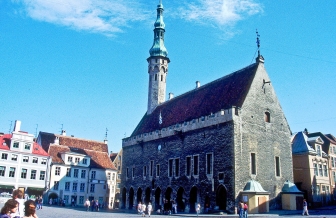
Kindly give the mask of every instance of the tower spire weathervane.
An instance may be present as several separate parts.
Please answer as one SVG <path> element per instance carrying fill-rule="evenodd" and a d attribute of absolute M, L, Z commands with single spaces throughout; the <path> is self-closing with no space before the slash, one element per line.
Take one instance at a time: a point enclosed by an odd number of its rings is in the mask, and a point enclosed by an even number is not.
<path fill-rule="evenodd" d="M 258 57 L 260 57 L 260 37 L 259 39 L 260 36 L 257 29 L 256 28 L 257 41 L 256 41 L 258 49 Z"/>

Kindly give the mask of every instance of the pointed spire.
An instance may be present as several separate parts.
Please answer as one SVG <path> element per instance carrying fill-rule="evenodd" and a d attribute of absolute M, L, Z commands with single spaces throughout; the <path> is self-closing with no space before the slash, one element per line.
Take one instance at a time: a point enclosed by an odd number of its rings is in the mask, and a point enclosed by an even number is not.
<path fill-rule="evenodd" d="M 167 57 L 168 53 L 167 50 L 164 45 L 164 44 L 165 24 L 163 20 L 163 13 L 164 9 L 162 4 L 162 0 L 160 0 L 159 4 L 157 7 L 157 18 L 154 24 L 154 41 L 152 46 L 149 52 L 151 57 L 156 56 Z"/>

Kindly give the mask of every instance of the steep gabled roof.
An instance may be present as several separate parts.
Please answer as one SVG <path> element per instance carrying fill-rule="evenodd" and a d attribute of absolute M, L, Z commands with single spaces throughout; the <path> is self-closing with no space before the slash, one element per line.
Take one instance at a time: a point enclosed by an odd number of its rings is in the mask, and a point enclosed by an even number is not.
<path fill-rule="evenodd" d="M 90 156 L 91 160 L 90 163 L 90 167 L 93 168 L 97 168 L 106 169 L 104 168 L 111 169 L 116 170 L 116 169 L 106 152 L 97 151 L 93 150 L 79 148 L 69 147 L 69 146 L 50 144 L 48 152 L 52 158 L 52 163 L 64 164 L 64 162 L 62 159 L 61 154 L 65 152 L 69 152 L 81 154 Z"/>
<path fill-rule="evenodd" d="M 33 145 L 33 147 L 32 154 L 44 156 L 49 156 L 49 155 L 38 143 L 34 142 Z"/>
<path fill-rule="evenodd" d="M 227 109 L 233 106 L 241 107 L 245 99 L 257 70 L 258 64 L 256 63 L 223 77 L 184 94 L 167 101 L 156 107 L 156 109 L 149 115 L 145 114 L 131 136 L 133 136 L 154 131 L 161 128 L 165 128 L 172 125 L 204 116 L 206 116 L 219 111 L 222 109 Z M 162 123 L 160 126 L 159 122 L 160 112 L 162 119 Z"/>
<path fill-rule="evenodd" d="M 292 154 L 316 154 L 316 152 L 308 143 L 308 138 L 306 134 L 302 132 L 299 132 L 295 134 L 295 135 L 292 139 Z"/>
<path fill-rule="evenodd" d="M 51 133 L 41 132 L 40 131 L 38 138 L 38 140 L 44 149 L 47 151 L 49 150 L 49 146 L 55 142 L 56 137 L 60 138 L 59 139 L 59 143 L 60 145 L 64 145 L 76 148 L 93 150 L 98 151 L 104 152 L 108 153 L 108 146 L 104 142 L 100 142 L 91 140 L 84 139 L 61 135 Z"/>

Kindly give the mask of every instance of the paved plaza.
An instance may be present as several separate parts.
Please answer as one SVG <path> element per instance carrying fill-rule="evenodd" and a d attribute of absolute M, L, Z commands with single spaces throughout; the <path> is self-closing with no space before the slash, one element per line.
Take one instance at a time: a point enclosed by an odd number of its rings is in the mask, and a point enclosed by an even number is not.
<path fill-rule="evenodd" d="M 47 206 L 43 206 L 43 209 L 37 211 L 38 218 L 72 218 L 95 217 L 141 217 L 140 215 L 136 214 L 135 210 L 131 211 L 127 210 L 101 210 L 98 212 L 88 212 L 82 207 L 69 207 Z M 295 218 L 302 217 L 300 211 L 288 211 L 279 210 L 275 211 L 272 211 L 268 214 L 250 214 L 249 217 L 259 218 L 272 217 L 290 217 Z M 310 210 L 310 218 L 319 217 L 324 217 L 329 218 L 334 217 L 336 218 L 336 206 L 329 207 L 321 208 L 313 210 Z M 217 218 L 222 217 L 240 217 L 237 215 L 218 215 L 200 214 L 199 217 Z M 169 217 L 196 217 L 196 214 L 178 214 L 176 215 L 172 215 Z M 160 215 L 156 215 L 155 213 L 151 217 L 161 218 L 169 216 Z M 0 202 L 0 207 L 3 207 L 3 202 Z"/>

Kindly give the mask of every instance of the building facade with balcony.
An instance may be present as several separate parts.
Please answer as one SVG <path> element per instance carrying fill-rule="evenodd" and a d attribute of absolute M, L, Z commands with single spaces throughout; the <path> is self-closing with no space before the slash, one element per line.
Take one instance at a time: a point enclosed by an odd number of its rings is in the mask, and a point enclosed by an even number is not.
<path fill-rule="evenodd" d="M 64 201 L 66 205 L 83 205 L 86 199 L 93 200 L 98 200 L 100 205 L 109 208 L 113 208 L 115 198 L 116 182 L 116 177 L 117 171 L 108 155 L 106 143 L 66 136 L 65 131 L 61 135 L 49 133 L 40 132 L 37 139 L 48 152 L 52 158 L 51 168 L 50 169 L 50 180 L 48 192 L 47 191 L 48 200 L 53 199 L 53 202 L 60 203 L 60 200 Z"/>
<path fill-rule="evenodd" d="M 34 135 L 20 130 L 21 122 L 17 119 L 13 132 L 10 134 L 0 134 L 0 192 L 7 192 L 11 193 L 13 189 L 20 189 L 30 196 L 37 196 L 42 195 L 46 191 L 47 185 L 49 182 L 49 177 L 48 173 L 51 161 L 50 157 L 39 144 L 34 141 Z"/>

